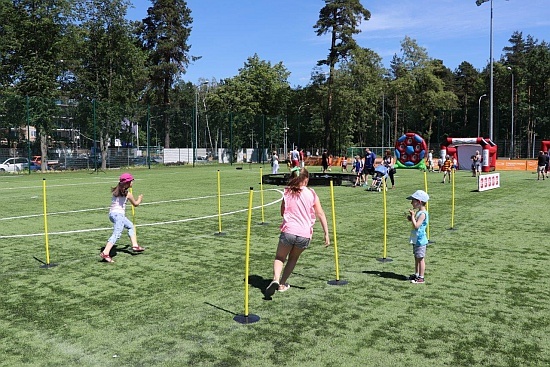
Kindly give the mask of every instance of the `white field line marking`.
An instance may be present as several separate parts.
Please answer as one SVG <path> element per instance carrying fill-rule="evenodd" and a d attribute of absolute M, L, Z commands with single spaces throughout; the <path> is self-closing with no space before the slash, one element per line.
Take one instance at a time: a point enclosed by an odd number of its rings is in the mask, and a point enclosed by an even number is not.
<path fill-rule="evenodd" d="M 84 177 L 74 178 L 68 178 L 54 177 L 50 180 L 60 181 L 67 180 L 75 181 L 73 180 L 83 180 L 90 181 L 91 179 L 96 180 L 100 180 L 104 182 L 92 182 L 73 184 L 49 184 L 48 187 L 57 187 L 74 186 L 89 185 L 104 184 L 109 183 L 115 187 L 117 178 L 115 177 L 98 177 L 88 178 Z M 40 181 L 40 184 L 36 186 L 27 186 L 5 187 L 0 187 L 0 191 L 8 190 L 29 189 L 42 189 L 42 181 Z M 180 172 L 169 172 L 155 173 L 155 176 L 166 175 L 178 175 L 188 173 L 182 171 Z M 137 178 L 134 180 L 138 182 L 143 180 L 147 180 L 146 176 L 149 172 L 145 172 L 143 178 Z M 223 173 L 239 173 L 239 171 L 234 171 L 229 170 L 226 172 Z M 256 174 L 257 170 L 252 173 Z"/>
<path fill-rule="evenodd" d="M 63 184 L 49 184 L 48 183 L 47 188 L 56 187 L 78 186 L 89 185 L 94 185 L 101 184 L 103 185 L 109 182 L 87 182 L 89 183 L 85 183 Z M 0 188 L 0 191 L 7 190 L 31 189 L 42 189 L 43 185 L 38 185 L 40 186 L 24 186 L 14 187 Z M 116 181 L 113 185 L 114 186 L 116 185 Z"/>
<path fill-rule="evenodd" d="M 188 201 L 206 199 L 217 197 L 217 195 L 210 195 L 201 197 L 178 199 L 157 201 L 155 202 L 148 202 L 140 204 L 140 206 L 161 204 L 164 203 L 168 203 Z M 48 213 L 48 216 L 53 215 L 58 215 L 84 212 L 104 210 L 108 210 L 110 207 L 104 207 L 100 208 L 83 209 L 68 211 L 56 212 L 52 212 Z M 20 216 L 8 217 L 0 218 L 0 221 L 24 219 L 36 217 L 41 217 L 45 214 L 42 213 L 38 214 L 33 214 Z M 223 194 L 220 196 L 231 196 L 247 194 L 248 192 L 243 192 L 227 194 Z M 266 191 L 279 191 L 276 189 L 267 189 Z"/>
<path fill-rule="evenodd" d="M 206 219 L 218 217 L 218 214 L 215 214 L 206 216 L 194 218 L 187 218 L 183 219 L 160 222 L 141 224 L 136 225 L 136 227 L 144 227 L 162 225 L 174 224 Z M 100 231 L 112 230 L 112 227 L 104 227 L 102 228 L 94 228 L 81 230 L 77 230 L 56 232 L 49 232 L 48 235 L 59 235 L 79 233 L 93 232 Z M 0 236 L 0 239 L 20 238 L 29 237 L 34 237 L 43 236 L 46 234 L 42 232 L 43 233 L 10 235 Z M 269 203 L 265 204 L 264 203 L 264 207 L 270 206 L 276 204 L 282 200 L 282 196 L 283 192 L 278 189 L 268 189 L 279 192 L 281 194 L 281 198 Z M 225 216 L 234 214 L 244 212 L 248 210 L 248 208 L 239 210 L 220 214 L 221 216 Z M 258 209 L 262 207 L 261 205 L 252 208 L 253 210 Z M 238 195 L 244 193 L 237 193 L 235 194 L 225 194 L 228 195 Z"/>
<path fill-rule="evenodd" d="M 75 213 L 93 211 L 104 210 L 108 210 L 110 207 L 102 207 L 100 208 L 96 208 L 76 210 L 59 212 L 51 212 L 47 215 L 57 215 Z M 203 197 L 191 198 L 168 200 L 145 203 L 140 204 L 140 206 L 148 205 L 152 205 L 160 203 L 164 203 L 184 201 L 203 199 L 214 197 L 215 196 L 207 196 Z M 20 216 L 0 218 L 0 221 L 9 220 L 30 218 L 35 217 L 39 217 L 43 216 L 43 213 L 39 214 L 35 214 Z M 233 195 L 244 194 L 245 192 L 241 193 L 231 194 L 225 194 L 221 196 L 228 196 Z"/>

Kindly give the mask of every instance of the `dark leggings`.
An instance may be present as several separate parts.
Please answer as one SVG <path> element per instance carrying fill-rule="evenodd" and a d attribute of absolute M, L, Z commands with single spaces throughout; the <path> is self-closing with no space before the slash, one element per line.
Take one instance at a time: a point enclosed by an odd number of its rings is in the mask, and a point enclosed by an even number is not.
<path fill-rule="evenodd" d="M 389 168 L 388 171 L 388 175 L 389 175 L 392 186 L 396 185 L 395 184 L 394 179 L 394 170 L 391 168 Z"/>

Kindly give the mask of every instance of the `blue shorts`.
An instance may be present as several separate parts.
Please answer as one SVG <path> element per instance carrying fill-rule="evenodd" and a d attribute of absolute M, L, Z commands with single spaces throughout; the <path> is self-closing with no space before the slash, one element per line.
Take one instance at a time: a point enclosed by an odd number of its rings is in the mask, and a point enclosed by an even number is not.
<path fill-rule="evenodd" d="M 294 246 L 301 249 L 305 249 L 309 247 L 310 239 L 305 237 L 298 236 L 283 232 L 282 231 L 279 237 L 279 244 L 281 244 L 287 246 Z"/>

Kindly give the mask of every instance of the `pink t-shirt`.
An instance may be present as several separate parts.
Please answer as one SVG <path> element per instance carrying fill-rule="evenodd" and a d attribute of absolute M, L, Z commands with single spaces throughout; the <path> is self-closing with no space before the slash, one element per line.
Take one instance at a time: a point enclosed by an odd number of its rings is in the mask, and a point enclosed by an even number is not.
<path fill-rule="evenodd" d="M 283 221 L 280 228 L 282 232 L 283 232 L 311 239 L 313 231 L 313 226 L 316 219 L 314 205 L 317 195 L 313 190 L 303 186 L 301 192 L 294 194 L 287 188 L 284 193 L 285 207 L 283 217 Z"/>

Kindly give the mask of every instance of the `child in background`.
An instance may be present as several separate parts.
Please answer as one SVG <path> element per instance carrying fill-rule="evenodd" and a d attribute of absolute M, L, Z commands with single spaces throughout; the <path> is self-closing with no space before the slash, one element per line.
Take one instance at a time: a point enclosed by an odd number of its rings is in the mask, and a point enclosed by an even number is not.
<path fill-rule="evenodd" d="M 271 160 L 272 174 L 278 174 L 279 166 L 279 160 L 278 155 L 276 151 L 273 151 Z"/>
<path fill-rule="evenodd" d="M 409 210 L 408 220 L 411 221 L 413 229 L 411 230 L 410 241 L 413 247 L 413 252 L 415 260 L 415 273 L 410 276 L 409 279 L 411 283 L 422 284 L 425 282 L 424 276 L 425 270 L 425 262 L 426 248 L 428 241 L 426 233 L 426 229 L 429 221 L 429 216 L 426 210 L 426 204 L 429 199 L 428 194 L 422 190 L 418 190 L 406 199 L 411 200 L 413 208 Z"/>
<path fill-rule="evenodd" d="M 442 166 L 441 169 L 443 172 L 443 179 L 442 183 L 445 183 L 446 181 L 447 176 L 448 178 L 450 183 L 451 177 L 451 172 L 453 164 L 453 163 L 449 155 L 447 155 L 445 161 Z"/>
<path fill-rule="evenodd" d="M 357 155 L 355 158 L 353 165 L 352 172 L 354 171 L 356 175 L 356 180 L 353 186 L 353 187 L 360 186 L 362 182 L 362 176 L 363 164 L 360 157 Z"/>
<path fill-rule="evenodd" d="M 344 156 L 341 163 L 342 171 L 343 172 L 348 172 L 347 169 L 347 165 L 348 163 L 347 158 L 348 157 Z"/>
<path fill-rule="evenodd" d="M 426 163 L 427 163 L 427 166 L 428 172 L 434 172 L 433 155 L 433 150 L 429 150 Z"/>
<path fill-rule="evenodd" d="M 129 190 L 133 183 L 134 177 L 129 173 L 124 173 L 120 176 L 118 185 L 111 189 L 112 193 L 112 197 L 109 215 L 109 219 L 114 225 L 113 232 L 100 256 L 104 260 L 110 263 L 114 262 L 110 255 L 110 251 L 116 242 L 120 237 L 124 228 L 128 228 L 128 235 L 130 238 L 132 246 L 132 250 L 136 252 L 143 252 L 144 248 L 138 245 L 133 223 L 125 216 L 125 212 L 126 202 L 129 201 L 135 207 L 139 206 L 142 200 L 143 195 L 139 195 L 136 200 Z"/>
<path fill-rule="evenodd" d="M 453 156 L 452 159 L 452 169 L 453 171 L 458 170 L 458 163 L 457 158 Z"/>

